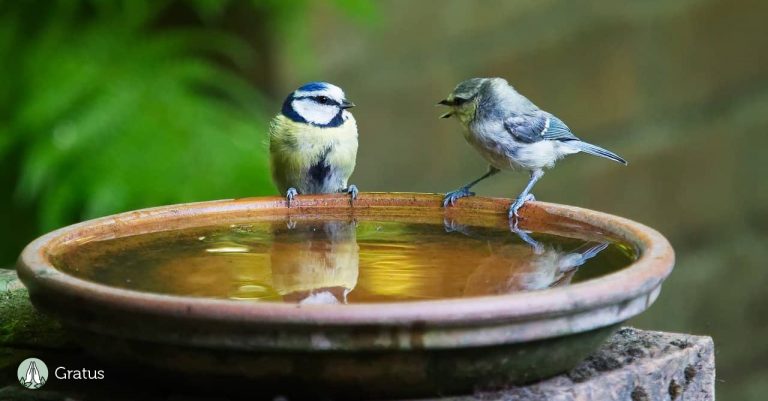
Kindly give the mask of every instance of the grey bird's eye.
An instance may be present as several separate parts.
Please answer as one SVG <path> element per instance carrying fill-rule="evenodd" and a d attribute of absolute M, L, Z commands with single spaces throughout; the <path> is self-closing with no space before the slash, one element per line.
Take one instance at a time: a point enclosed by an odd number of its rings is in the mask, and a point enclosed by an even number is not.
<path fill-rule="evenodd" d="M 454 97 L 453 102 L 455 106 L 458 106 L 463 104 L 467 102 L 468 100 L 468 99 L 460 97 Z"/>

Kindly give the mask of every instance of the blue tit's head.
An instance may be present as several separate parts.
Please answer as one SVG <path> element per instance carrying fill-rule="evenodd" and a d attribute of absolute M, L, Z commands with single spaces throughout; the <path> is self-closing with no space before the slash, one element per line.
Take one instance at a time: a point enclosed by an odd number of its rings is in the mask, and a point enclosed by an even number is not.
<path fill-rule="evenodd" d="M 322 127 L 338 127 L 348 119 L 350 114 L 345 110 L 355 106 L 347 100 L 342 89 L 332 84 L 324 82 L 310 82 L 300 87 L 288 96 L 285 100 L 282 107 L 282 114 L 294 121 Z"/>

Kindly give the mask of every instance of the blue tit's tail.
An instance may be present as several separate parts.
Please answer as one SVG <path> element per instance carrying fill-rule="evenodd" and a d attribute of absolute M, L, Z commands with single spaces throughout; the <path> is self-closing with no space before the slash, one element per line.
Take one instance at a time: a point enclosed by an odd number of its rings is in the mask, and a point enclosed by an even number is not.
<path fill-rule="evenodd" d="M 578 140 L 568 141 L 567 144 L 582 152 L 606 158 L 622 164 L 627 165 L 628 163 L 626 160 L 614 153 L 598 146 L 585 142 Z"/>

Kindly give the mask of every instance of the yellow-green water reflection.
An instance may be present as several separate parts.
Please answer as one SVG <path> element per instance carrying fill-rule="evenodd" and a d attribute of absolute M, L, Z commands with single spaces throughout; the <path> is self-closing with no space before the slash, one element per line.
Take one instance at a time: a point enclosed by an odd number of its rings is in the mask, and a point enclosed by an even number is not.
<path fill-rule="evenodd" d="M 100 283 L 142 291 L 202 297 L 306 303 L 353 303 L 407 301 L 478 296 L 537 290 L 584 280 L 620 269 L 631 262 L 635 256 L 626 245 L 608 242 L 600 243 L 553 235 L 516 233 L 507 229 L 472 227 L 446 227 L 442 225 L 367 221 L 359 222 L 336 220 L 291 222 L 277 221 L 182 230 L 86 243 L 75 251 L 56 257 L 57 266 L 70 274 Z"/>

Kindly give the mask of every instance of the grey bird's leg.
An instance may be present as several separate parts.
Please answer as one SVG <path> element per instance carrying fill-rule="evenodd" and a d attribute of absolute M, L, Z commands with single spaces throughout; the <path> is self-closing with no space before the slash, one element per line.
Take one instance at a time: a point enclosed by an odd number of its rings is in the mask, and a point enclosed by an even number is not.
<path fill-rule="evenodd" d="M 298 195 L 298 191 L 295 188 L 291 187 L 286 192 L 287 207 L 290 208 L 292 200 Z"/>
<path fill-rule="evenodd" d="M 357 187 L 354 185 L 350 185 L 346 188 L 342 189 L 342 192 L 346 192 L 347 193 L 351 196 L 351 200 L 356 200 L 359 192 Z"/>
<path fill-rule="evenodd" d="M 535 255 L 541 255 L 544 251 L 544 246 L 539 242 L 532 238 L 529 234 L 530 232 L 519 228 L 517 219 L 515 219 L 514 224 L 510 225 L 510 230 L 514 233 L 521 239 L 529 245 L 530 245 Z"/>
<path fill-rule="evenodd" d="M 523 191 L 515 200 L 511 205 L 509 211 L 509 218 L 515 218 L 519 217 L 518 210 L 522 207 L 524 203 L 530 200 L 535 200 L 534 196 L 530 192 L 533 187 L 540 178 L 544 175 L 544 170 L 538 169 L 531 172 L 531 177 L 527 185 Z"/>
<path fill-rule="evenodd" d="M 475 193 L 470 191 L 470 188 L 478 183 L 483 180 L 494 175 L 500 171 L 500 170 L 492 166 L 489 166 L 488 171 L 484 175 L 462 187 L 457 190 L 446 193 L 443 199 L 443 206 L 446 207 L 449 205 L 453 206 L 455 203 L 455 201 L 461 198 L 475 195 Z"/>

